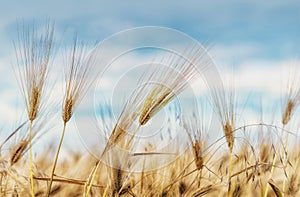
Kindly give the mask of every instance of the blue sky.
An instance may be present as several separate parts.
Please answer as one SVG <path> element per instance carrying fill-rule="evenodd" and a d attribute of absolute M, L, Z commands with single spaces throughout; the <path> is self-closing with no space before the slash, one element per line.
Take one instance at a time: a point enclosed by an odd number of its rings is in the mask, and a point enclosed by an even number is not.
<path fill-rule="evenodd" d="M 236 85 L 245 88 L 267 90 L 277 94 L 280 88 L 273 84 L 280 79 L 281 69 L 291 60 L 298 59 L 300 50 L 300 1 L 293 0 L 285 1 L 276 0 L 270 1 L 261 1 L 257 0 L 247 1 L 232 0 L 228 1 L 215 0 L 207 1 L 198 1 L 194 0 L 180 1 L 165 0 L 144 1 L 133 0 L 125 1 L 101 1 L 97 0 L 89 1 L 76 1 L 72 0 L 60 1 L 56 0 L 48 1 L 28 0 L 30 1 L 3 1 L 0 8 L 0 70 L 1 74 L 0 85 L 0 124 L 7 128 L 6 122 L 11 126 L 17 122 L 12 118 L 20 112 L 20 106 L 15 104 L 14 100 L 18 90 L 13 90 L 16 86 L 12 81 L 14 77 L 11 67 L 13 61 L 14 53 L 12 41 L 16 39 L 17 21 L 23 20 L 41 23 L 48 18 L 55 21 L 56 31 L 56 36 L 67 43 L 76 31 L 79 38 L 91 43 L 105 39 L 111 35 L 130 28 L 145 26 L 162 26 L 178 30 L 201 42 L 213 43 L 211 53 L 220 67 L 225 67 L 222 72 L 224 76 L 230 75 L 230 67 L 236 67 L 237 78 L 244 79 Z"/>
<path fill-rule="evenodd" d="M 15 1 L 2 3 L 0 10 L 1 36 L 1 43 L 9 45 L 13 37 L 17 19 L 32 20 L 39 20 L 42 18 L 48 17 L 55 20 L 59 32 L 61 33 L 67 29 L 75 31 L 85 39 L 92 40 L 101 40 L 112 34 L 128 28 L 151 25 L 156 26 L 163 26 L 177 29 L 201 41 L 211 41 L 218 44 L 221 43 L 226 45 L 239 44 L 255 44 L 264 48 L 264 52 L 254 55 L 269 58 L 278 58 L 285 57 L 297 54 L 297 47 L 300 43 L 299 33 L 300 25 L 300 3 L 297 1 L 282 1 L 276 0 L 271 2 L 263 1 L 237 1 L 239 0 L 228 1 L 214 0 L 209 2 L 188 0 L 183 2 L 179 1 L 153 1 L 149 2 L 133 1 L 112 1 L 108 2 L 98 1 L 57 1 Z M 2 48 L 1 55 L 8 52 Z"/>

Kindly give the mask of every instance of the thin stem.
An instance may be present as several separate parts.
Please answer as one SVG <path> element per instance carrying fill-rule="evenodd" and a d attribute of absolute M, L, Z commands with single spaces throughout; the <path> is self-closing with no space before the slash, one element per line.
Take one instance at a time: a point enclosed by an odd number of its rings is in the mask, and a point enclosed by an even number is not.
<path fill-rule="evenodd" d="M 275 164 L 277 159 L 278 153 L 277 155 L 278 149 L 278 148 L 277 146 L 275 153 L 274 159 L 273 159 L 271 171 L 268 179 L 268 183 L 272 178 L 274 172 L 275 166 Z M 268 192 L 269 188 L 269 184 L 267 184 L 266 187 L 264 195 L 264 197 L 267 197 Z"/>
<path fill-rule="evenodd" d="M 106 187 L 103 194 L 103 197 L 106 197 L 107 195 L 108 190 L 110 186 L 110 179 L 109 182 Z"/>
<path fill-rule="evenodd" d="M 265 197 L 267 197 L 268 192 L 269 188 L 269 184 L 268 183 L 272 178 L 274 172 L 275 166 L 276 161 L 279 153 L 279 142 L 276 147 L 274 159 L 273 159 L 271 171 L 269 176 L 265 191 L 264 196 Z M 282 137 L 285 127 L 285 126 L 284 124 L 282 128 L 281 137 Z"/>
<path fill-rule="evenodd" d="M 112 145 L 113 144 L 109 141 L 108 140 L 107 144 L 98 160 L 97 159 L 96 166 L 92 169 L 91 173 L 90 173 L 88 178 L 84 187 L 84 192 L 83 192 L 84 197 L 88 196 L 88 192 L 89 193 L 94 180 L 98 169 L 100 165 L 101 161 L 101 159 L 103 156 Z"/>
<path fill-rule="evenodd" d="M 64 124 L 61 138 L 59 144 L 58 149 L 56 153 L 55 160 L 53 166 L 52 172 L 51 173 L 51 177 L 49 185 L 47 192 L 47 196 L 49 197 L 50 194 L 53 181 L 53 179 L 57 163 L 60 151 L 64 137 L 66 128 L 66 122 L 64 122 Z"/>
<path fill-rule="evenodd" d="M 202 170 L 201 168 L 198 172 L 198 177 L 199 175 L 198 180 L 198 185 L 197 185 L 199 189 L 201 185 L 202 171 Z"/>
<path fill-rule="evenodd" d="M 128 149 L 134 137 L 137 133 L 141 127 L 141 125 L 140 123 L 132 135 L 127 143 L 125 148 Z"/>
<path fill-rule="evenodd" d="M 30 165 L 30 181 L 31 193 L 32 197 L 36 196 L 34 194 L 34 184 L 33 180 L 34 182 L 33 177 L 33 160 L 32 145 L 32 138 L 33 134 L 32 133 L 32 129 L 33 121 L 30 121 L 30 132 L 29 137 L 30 151 L 29 149 L 30 155 L 30 163 L 29 161 Z"/>
<path fill-rule="evenodd" d="M 90 178 L 87 182 L 87 186 L 84 189 L 85 197 L 88 196 L 89 193 L 92 185 L 94 181 L 96 174 L 101 162 L 100 163 L 100 158 L 97 162 L 96 166 L 91 173 L 91 180 Z M 141 126 L 140 123 L 139 125 L 136 129 L 131 137 L 128 142 L 127 142 L 125 147 L 128 148 L 133 139 L 133 138 L 139 130 Z M 108 145 L 104 150 L 101 156 L 100 157 L 101 159 L 102 157 L 106 152 L 106 151 L 110 145 Z"/>
<path fill-rule="evenodd" d="M 0 146 L 0 150 L 1 150 L 3 145 L 10 139 L 13 137 L 11 136 L 13 136 L 26 124 L 28 120 L 23 123 L 12 132 L 1 144 Z"/>
<path fill-rule="evenodd" d="M 286 173 L 286 169 L 288 164 L 288 156 L 286 151 L 288 147 L 288 140 L 289 134 L 287 133 L 286 135 L 284 148 L 283 153 L 284 157 L 283 158 L 283 169 Z M 282 193 L 282 197 L 286 196 L 285 195 L 285 193 L 286 181 L 287 181 L 286 176 L 283 180 Z"/>
<path fill-rule="evenodd" d="M 231 195 L 230 196 L 231 188 L 231 180 L 232 176 L 231 178 L 232 168 L 232 151 L 230 151 L 230 155 L 229 166 L 228 181 L 228 191 L 227 196 L 230 197 Z"/>
<path fill-rule="evenodd" d="M 98 160 L 96 165 L 94 169 L 93 170 L 91 176 L 92 174 L 90 181 L 88 180 L 86 184 L 87 184 L 85 187 L 84 191 L 86 191 L 84 195 L 86 197 L 87 197 L 90 191 L 92 185 L 94 181 L 96 174 L 101 162 L 99 161 L 101 160 Z"/>
<path fill-rule="evenodd" d="M 53 178 L 53 182 L 57 182 L 70 184 L 79 185 L 84 185 L 86 182 L 82 180 L 75 179 L 59 178 Z M 46 182 L 50 181 L 51 178 L 39 177 L 34 177 L 34 179 L 41 181 L 48 181 Z M 98 185 L 93 185 L 93 187 L 101 188 L 105 188 L 104 186 Z"/>

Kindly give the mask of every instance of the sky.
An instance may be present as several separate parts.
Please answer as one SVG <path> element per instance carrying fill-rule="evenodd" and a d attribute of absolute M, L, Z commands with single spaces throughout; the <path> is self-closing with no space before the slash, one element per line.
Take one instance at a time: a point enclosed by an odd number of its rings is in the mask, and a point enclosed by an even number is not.
<path fill-rule="evenodd" d="M 16 127 L 24 117 L 24 112 L 19 90 L 16 84 L 12 68 L 15 64 L 13 42 L 17 37 L 17 28 L 20 21 L 30 22 L 34 21 L 39 27 L 47 18 L 55 22 L 55 35 L 59 43 L 64 43 L 67 51 L 75 32 L 80 39 L 90 43 L 100 42 L 124 30 L 146 26 L 154 26 L 170 28 L 183 33 L 201 43 L 209 43 L 211 47 L 209 53 L 214 59 L 223 78 L 231 78 L 232 74 L 237 82 L 235 86 L 242 91 L 247 90 L 254 95 L 253 90 L 259 93 L 263 92 L 267 103 L 271 99 L 276 101 L 282 97 L 283 81 L 287 80 L 285 72 L 289 70 L 291 65 L 299 69 L 300 23 L 300 2 L 295 0 L 279 1 L 281 0 L 265 1 L 253 0 L 240 1 L 236 0 L 226 1 L 216 0 L 206 1 L 186 0 L 188 1 L 157 0 L 145 2 L 136 0 L 120 1 L 114 0 L 105 2 L 97 0 L 78 1 L 70 0 L 60 1 L 56 0 L 46 1 L 29 0 L 25 1 L 15 1 L 1 2 L 0 13 L 0 71 L 1 75 L 0 82 L 0 122 L 1 136 Z M 129 62 L 138 62 L 142 61 L 142 56 L 134 54 L 125 58 Z M 105 80 L 107 89 L 113 84 L 115 79 L 108 76 Z M 249 101 L 249 106 L 256 106 L 248 114 L 254 113 L 258 109 L 256 101 Z M 163 42 L 164 37 L 157 37 L 156 39 Z M 56 134 L 51 133 L 51 139 L 55 138 Z M 80 140 L 76 138 L 77 142 L 69 142 L 80 144 Z M 257 101 L 261 98 L 253 96 Z M 53 95 L 60 95 L 56 91 Z M 61 58 L 59 53 L 57 59 Z"/>

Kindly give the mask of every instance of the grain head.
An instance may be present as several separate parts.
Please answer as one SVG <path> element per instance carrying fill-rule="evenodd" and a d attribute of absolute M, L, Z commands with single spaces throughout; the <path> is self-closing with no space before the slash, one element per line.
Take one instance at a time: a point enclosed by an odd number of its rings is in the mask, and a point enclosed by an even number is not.
<path fill-rule="evenodd" d="M 11 166 L 18 162 L 20 160 L 24 153 L 29 143 L 28 140 L 21 140 L 13 150 L 11 153 L 10 162 Z"/>
<path fill-rule="evenodd" d="M 71 99 L 67 99 L 65 102 L 63 109 L 63 114 L 62 116 L 64 123 L 67 123 L 70 119 L 72 116 L 73 104 L 73 100 Z"/>
<path fill-rule="evenodd" d="M 54 29 L 53 25 L 48 24 L 45 29 L 45 32 L 39 36 L 37 33 L 34 26 L 32 28 L 28 27 L 27 28 L 23 27 L 23 32 L 19 34 L 18 44 L 15 44 L 15 50 L 18 67 L 18 82 L 24 97 L 29 120 L 32 121 L 36 118 L 39 112 L 41 105 L 41 101 L 44 90 L 45 83 L 48 73 L 48 65 L 52 54 Z"/>
<path fill-rule="evenodd" d="M 67 56 L 65 64 L 65 87 L 64 98 L 62 108 L 62 118 L 65 124 L 70 120 L 76 107 L 82 100 L 93 81 L 93 77 L 91 75 L 91 71 L 92 61 L 91 55 L 87 52 L 87 47 L 82 44 L 78 44 L 77 38 L 75 38 L 73 47 L 69 55 Z"/>
<path fill-rule="evenodd" d="M 295 110 L 296 105 L 296 101 L 291 100 L 289 99 L 286 105 L 286 107 L 282 117 L 282 124 L 284 125 L 288 124 L 289 120 L 290 121 L 294 108 Z"/>
<path fill-rule="evenodd" d="M 227 120 L 226 122 L 223 126 L 223 129 L 227 143 L 227 144 L 229 148 L 230 152 L 232 152 L 234 143 L 233 129 L 231 125 Z"/>

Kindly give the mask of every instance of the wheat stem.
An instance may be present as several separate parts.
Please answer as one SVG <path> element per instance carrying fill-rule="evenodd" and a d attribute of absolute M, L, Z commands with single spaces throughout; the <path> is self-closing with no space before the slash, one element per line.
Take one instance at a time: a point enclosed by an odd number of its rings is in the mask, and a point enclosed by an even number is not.
<path fill-rule="evenodd" d="M 231 178 L 232 170 L 232 151 L 230 151 L 229 167 L 228 176 L 228 191 L 227 196 L 230 197 L 231 196 L 231 192 L 230 194 L 231 190 L 231 180 L 232 176 Z"/>
<path fill-rule="evenodd" d="M 283 197 L 285 196 L 285 190 L 286 178 L 284 178 L 283 183 L 282 196 Z"/>
<path fill-rule="evenodd" d="M 103 197 L 106 197 L 107 195 L 108 190 L 110 186 L 110 179 L 109 182 L 106 187 L 103 194 Z"/>
<path fill-rule="evenodd" d="M 64 122 L 63 130 L 62 133 L 58 148 L 57 152 L 56 153 L 55 160 L 53 166 L 52 172 L 51 173 L 51 177 L 49 185 L 47 192 L 47 196 L 49 197 L 50 194 L 53 181 L 53 179 L 57 163 L 59 155 L 61 148 L 65 133 L 66 127 L 66 122 Z"/>
<path fill-rule="evenodd" d="M 273 160 L 270 174 L 268 179 L 268 183 L 272 178 L 274 172 L 275 166 L 275 164 L 277 159 L 278 153 L 277 155 L 278 149 L 278 145 L 275 151 L 275 155 Z M 267 197 L 268 192 L 269 188 L 269 184 L 267 184 L 266 187 L 264 194 L 264 197 Z"/>
<path fill-rule="evenodd" d="M 141 127 L 141 125 L 140 123 L 132 135 L 127 143 L 126 148 L 127 149 L 131 143 L 134 137 L 137 133 Z"/>
<path fill-rule="evenodd" d="M 30 166 L 30 181 L 31 193 L 32 197 L 34 197 L 34 189 L 33 174 L 33 160 L 32 145 L 32 127 L 33 121 L 30 121 L 30 130 L 29 139 L 30 151 L 29 149 L 30 155 L 30 162 L 29 160 Z"/>
<path fill-rule="evenodd" d="M 271 180 L 275 169 L 275 164 L 278 156 L 279 150 L 279 145 L 277 145 L 275 152 L 275 154 L 272 164 L 270 175 L 268 179 L 268 182 Z M 269 188 L 269 184 L 267 184 L 266 187 L 264 195 L 264 197 L 267 197 L 268 192 Z M 283 133 L 285 129 L 285 125 L 284 123 L 281 131 L 281 138 L 283 135 Z"/>
<path fill-rule="evenodd" d="M 98 160 L 96 166 L 93 171 L 92 174 L 90 181 L 88 179 L 87 184 L 88 184 L 87 187 L 85 185 L 85 192 L 84 196 L 87 197 L 90 191 L 92 185 L 96 176 L 96 174 L 101 162 L 99 161 L 101 160 Z"/>
<path fill-rule="evenodd" d="M 283 159 L 283 170 L 285 171 L 287 167 L 288 163 L 288 157 L 287 153 L 285 153 L 286 148 L 287 150 L 288 145 L 288 141 L 289 133 L 286 134 L 286 135 L 284 147 L 283 154 L 285 157 Z M 283 181 L 282 196 L 284 197 L 285 195 L 285 194 L 286 178 L 286 176 Z M 284 131 L 285 130 L 282 130 L 282 136 Z M 286 125 L 283 125 L 283 129 L 285 126 Z"/>
<path fill-rule="evenodd" d="M 202 173 L 202 169 L 198 170 L 198 183 L 197 187 L 200 188 L 201 184 Z"/>
<path fill-rule="evenodd" d="M 98 160 L 96 166 L 93 170 L 91 174 L 91 179 L 87 181 L 87 186 L 85 186 L 84 191 L 85 194 L 83 195 L 87 196 L 90 191 L 91 187 L 93 183 L 97 172 L 100 165 L 100 160 Z M 133 138 L 138 131 L 140 129 L 141 125 L 139 125 L 132 136 L 131 137 L 128 142 L 126 146 L 127 147 L 128 147 L 133 139 Z M 100 158 L 103 156 L 107 149 L 106 148 L 108 147 L 106 147 L 102 154 L 102 156 Z"/>

